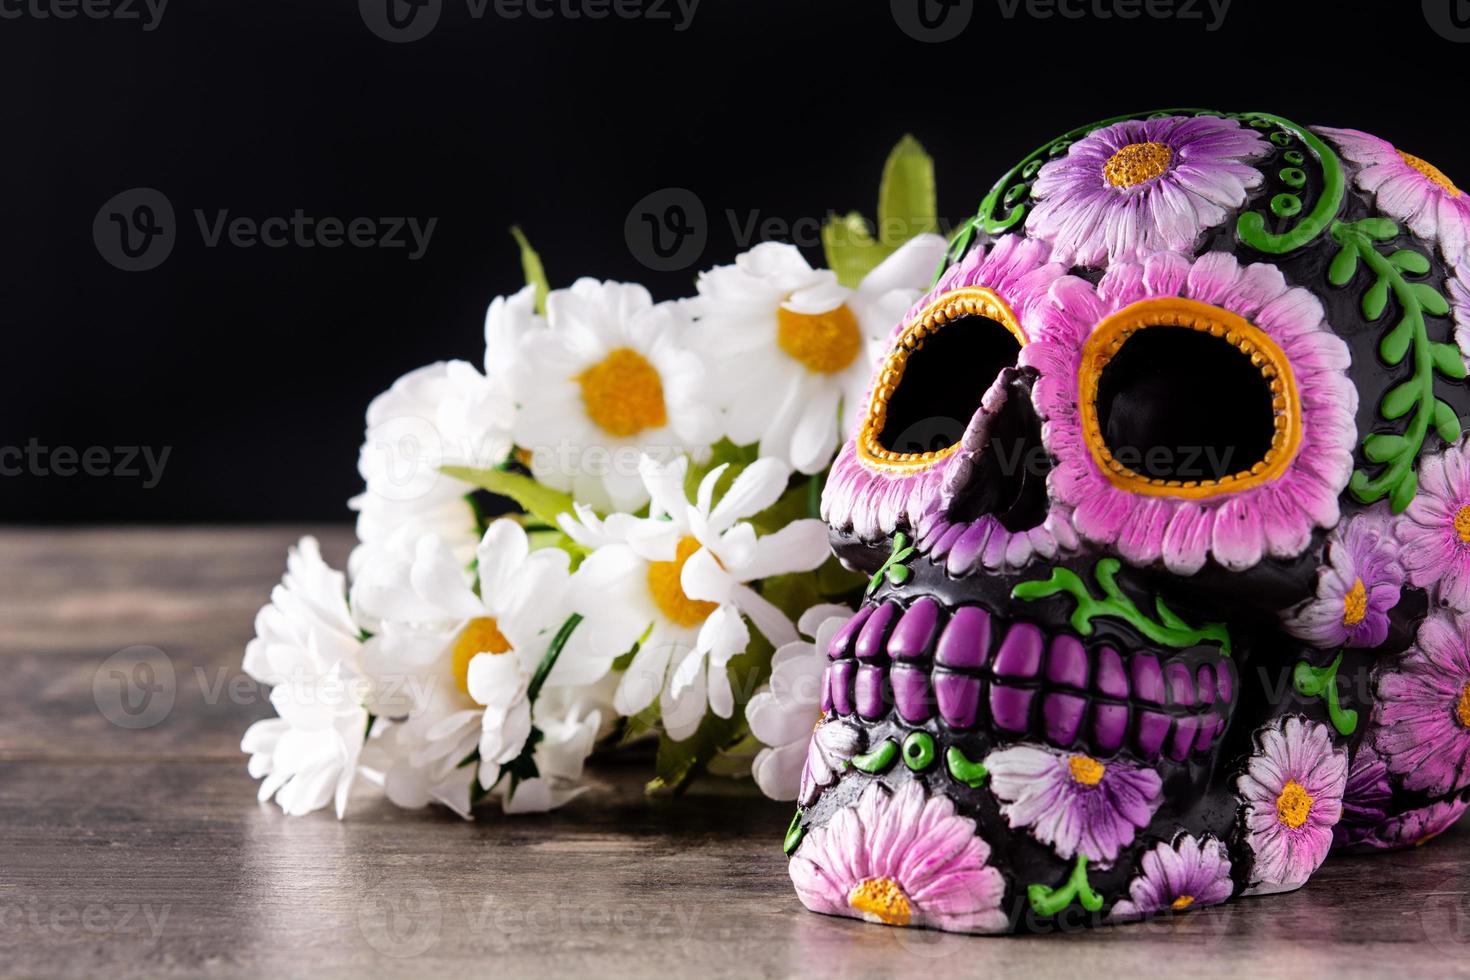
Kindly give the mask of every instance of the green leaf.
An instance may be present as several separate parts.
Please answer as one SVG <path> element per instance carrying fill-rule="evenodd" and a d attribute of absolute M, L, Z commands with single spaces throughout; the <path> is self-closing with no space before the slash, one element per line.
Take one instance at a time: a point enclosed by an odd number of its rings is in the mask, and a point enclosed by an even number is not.
<path fill-rule="evenodd" d="M 1405 318 L 1389 332 L 1385 335 L 1380 345 L 1380 354 L 1386 364 L 1393 366 L 1401 363 L 1413 338 L 1412 322 Z"/>
<path fill-rule="evenodd" d="M 1377 240 L 1384 240 L 1394 238 L 1398 233 L 1398 226 L 1390 219 L 1379 217 L 1368 217 L 1353 223 L 1357 229 Z"/>
<path fill-rule="evenodd" d="M 1168 628 L 1187 631 L 1191 629 L 1187 623 L 1170 609 L 1161 597 L 1155 597 L 1155 608 L 1160 622 Z"/>
<path fill-rule="evenodd" d="M 510 499 L 537 519 L 552 527 L 559 526 L 556 519 L 560 514 L 573 512 L 573 501 L 570 495 L 549 488 L 526 475 L 498 469 L 481 469 L 457 466 L 448 466 L 441 469 L 444 474 L 469 483 Z"/>
<path fill-rule="evenodd" d="M 853 288 L 890 253 L 872 238 L 866 220 L 856 211 L 843 216 L 832 216 L 822 230 L 822 242 L 827 265 L 836 273 L 840 284 Z"/>
<path fill-rule="evenodd" d="M 1430 269 L 1430 261 L 1423 254 L 1407 249 L 1402 249 L 1391 253 L 1388 257 L 1389 262 L 1402 271 L 1412 274 L 1424 274 Z"/>
<path fill-rule="evenodd" d="M 1356 247 L 1350 244 L 1342 247 L 1333 258 L 1329 268 L 1329 280 L 1333 285 L 1340 286 L 1344 285 L 1350 281 L 1356 272 L 1358 264 L 1358 252 Z"/>
<path fill-rule="evenodd" d="M 735 706 L 730 718 L 722 718 L 708 711 L 695 733 L 688 739 L 676 742 L 665 734 L 661 736 L 655 760 L 655 777 L 646 786 L 648 792 L 668 791 L 681 792 L 699 775 L 716 755 L 740 742 L 748 732 L 744 717 L 744 706 L 769 674 L 772 647 L 755 633 L 747 650 L 729 660 L 728 670 L 735 697 Z"/>
<path fill-rule="evenodd" d="M 1382 492 L 1370 489 L 1370 481 L 1368 475 L 1363 470 L 1356 470 L 1351 476 L 1348 489 L 1354 498 L 1363 503 L 1372 503 L 1382 497 Z"/>
<path fill-rule="evenodd" d="M 1401 435 L 1376 433 L 1364 437 L 1363 444 L 1365 457 L 1372 463 L 1384 463 L 1396 458 L 1403 453 L 1411 451 L 1409 440 Z"/>
<path fill-rule="evenodd" d="M 1467 372 L 1465 364 L 1459 349 L 1456 345 L 1444 343 L 1433 343 L 1429 349 L 1436 369 L 1444 376 L 1455 379 L 1462 379 L 1466 377 Z"/>
<path fill-rule="evenodd" d="M 1426 313 L 1433 315 L 1442 315 L 1448 312 L 1449 304 L 1442 294 L 1427 283 L 1410 283 L 1409 285 Z"/>
<path fill-rule="evenodd" d="M 906 134 L 893 149 L 886 160 L 880 185 L 878 208 L 878 223 L 879 241 L 891 252 L 915 235 L 938 230 L 936 185 L 933 160 L 914 137 Z"/>
<path fill-rule="evenodd" d="M 1390 508 L 1395 513 L 1402 513 L 1412 501 L 1417 492 L 1417 476 L 1415 472 L 1407 469 L 1390 492 Z"/>
<path fill-rule="evenodd" d="M 512 226 L 510 230 L 519 247 L 522 266 L 526 282 L 535 287 L 535 309 L 538 314 L 544 315 L 546 298 L 549 291 L 549 283 L 541 260 L 538 254 L 531 246 L 527 238 L 518 226 Z"/>
<path fill-rule="evenodd" d="M 1419 387 L 1413 380 L 1403 383 L 1392 389 L 1384 396 L 1381 405 L 1381 410 L 1384 417 L 1389 420 L 1397 419 L 1408 413 L 1417 403 L 1420 394 Z"/>
<path fill-rule="evenodd" d="M 1373 284 L 1364 294 L 1361 307 L 1365 317 L 1370 320 L 1375 320 L 1381 317 L 1387 305 L 1390 284 L 1388 278 L 1380 277 Z"/>
<path fill-rule="evenodd" d="M 1459 441 L 1462 430 L 1461 423 L 1454 409 L 1444 401 L 1436 400 L 1433 419 L 1436 432 L 1443 441 L 1453 445 Z"/>

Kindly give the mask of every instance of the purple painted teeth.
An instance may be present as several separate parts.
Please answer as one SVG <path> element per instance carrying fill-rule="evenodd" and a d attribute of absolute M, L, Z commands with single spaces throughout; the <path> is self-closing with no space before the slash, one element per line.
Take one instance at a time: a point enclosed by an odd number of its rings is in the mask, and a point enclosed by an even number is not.
<path fill-rule="evenodd" d="M 1031 622 L 1005 623 L 975 605 L 949 610 L 927 595 L 904 607 L 892 600 L 864 608 L 832 639 L 822 701 L 823 709 L 873 722 L 893 710 L 904 723 L 920 724 L 937 716 L 952 729 L 970 729 L 986 724 L 1007 734 L 1039 736 L 1060 749 L 1083 745 L 1103 757 L 1129 747 L 1149 761 L 1163 756 L 1179 761 L 1209 748 L 1224 729 L 1221 713 L 1233 697 L 1233 666 L 1228 659 L 1194 665 L 1146 651 L 1127 656 L 1104 643 L 1091 649 L 1071 634 L 1049 636 Z"/>

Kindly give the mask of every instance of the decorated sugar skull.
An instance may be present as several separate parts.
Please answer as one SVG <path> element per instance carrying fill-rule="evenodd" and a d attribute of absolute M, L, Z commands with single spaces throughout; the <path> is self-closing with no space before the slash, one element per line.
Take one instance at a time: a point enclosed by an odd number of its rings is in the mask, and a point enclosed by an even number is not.
<path fill-rule="evenodd" d="M 813 911 L 958 931 L 996 933 L 1050 922 L 1127 920 L 1301 887 L 1335 848 L 1384 849 L 1423 843 L 1463 812 L 1470 780 L 1470 456 L 1460 436 L 1469 408 L 1464 350 L 1470 338 L 1470 199 L 1433 165 L 1363 132 L 1305 127 L 1274 115 L 1174 109 L 1085 125 L 1034 152 L 999 180 L 954 243 L 933 287 L 895 327 L 862 418 L 831 472 L 822 507 L 838 557 L 873 578 L 862 609 L 831 640 L 819 722 L 786 845 L 798 896 Z"/>

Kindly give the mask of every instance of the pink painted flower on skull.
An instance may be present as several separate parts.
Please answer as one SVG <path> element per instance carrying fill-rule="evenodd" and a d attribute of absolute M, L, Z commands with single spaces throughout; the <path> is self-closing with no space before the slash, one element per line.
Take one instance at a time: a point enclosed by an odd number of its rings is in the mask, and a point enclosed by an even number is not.
<path fill-rule="evenodd" d="M 1345 750 L 1335 748 L 1328 727 L 1293 715 L 1257 733 L 1258 750 L 1237 782 L 1237 791 L 1246 805 L 1244 817 L 1247 840 L 1255 860 L 1248 894 L 1269 894 L 1293 890 L 1304 884 L 1327 857 L 1333 843 L 1333 828 L 1341 818 L 1343 798 L 1348 776 L 1348 762 Z"/>
<path fill-rule="evenodd" d="M 1391 669 L 1378 676 L 1376 687 L 1377 698 L 1373 713 L 1374 744 L 1392 772 L 1403 775 L 1405 787 L 1438 796 L 1470 786 L 1470 618 L 1439 610 L 1422 623 L 1415 643 Z"/>
<path fill-rule="evenodd" d="M 1128 899 L 1118 902 L 1108 915 L 1112 920 L 1125 921 L 1145 918 L 1165 912 L 1178 912 L 1222 903 L 1232 896 L 1234 885 L 1231 875 L 1231 865 L 1225 845 L 1214 837 L 1205 837 L 1202 841 L 1185 833 L 1172 844 L 1162 843 L 1145 853 L 1140 862 L 1141 874 L 1130 882 Z"/>
<path fill-rule="evenodd" d="M 911 780 L 896 792 L 872 782 L 857 801 L 836 813 L 826 826 L 808 832 L 790 861 L 790 874 L 802 903 L 813 911 L 900 926 L 930 926 L 950 931 L 989 933 L 1005 930 L 1010 920 L 1000 906 L 1007 886 L 999 870 L 989 866 L 990 846 L 976 834 L 975 821 L 956 815 L 954 804 L 944 796 L 928 797 L 921 783 Z"/>
<path fill-rule="evenodd" d="M 1318 127 L 1317 131 L 1335 144 L 1344 157 L 1360 166 L 1355 180 L 1359 187 L 1374 195 L 1377 206 L 1392 218 L 1405 223 L 1415 234 L 1437 241 L 1446 260 L 1455 263 L 1470 249 L 1470 198 L 1436 167 L 1425 160 L 1396 148 L 1385 140 L 1354 130 Z"/>
<path fill-rule="evenodd" d="M 1074 143 L 1064 157 L 1042 166 L 1032 187 L 1036 203 L 1025 224 L 1028 234 L 1052 243 L 1054 260 L 1070 265 L 1098 265 L 1132 260 L 1160 250 L 1192 252 L 1203 232 L 1220 224 L 1245 202 L 1247 189 L 1260 185 L 1263 175 L 1248 162 L 1266 155 L 1271 147 L 1258 134 L 1235 120 L 1208 116 L 1192 117 L 1166 116 L 1160 118 L 1124 121 L 1100 128 Z"/>
<path fill-rule="evenodd" d="M 1441 604 L 1460 611 L 1470 611 L 1470 458 L 1463 443 L 1438 455 L 1426 456 L 1420 463 L 1418 493 L 1396 524 L 1396 533 L 1402 545 L 1401 558 L 1411 585 L 1432 590 Z"/>
<path fill-rule="evenodd" d="M 1367 837 L 1372 830 L 1384 822 L 1387 816 L 1387 808 L 1393 796 L 1386 765 L 1369 743 L 1359 745 L 1352 760 L 1343 798 L 1343 816 L 1334 829 L 1334 847 L 1350 847 Z"/>
<path fill-rule="evenodd" d="M 1078 854 L 1105 866 L 1115 861 L 1121 849 L 1131 844 L 1138 830 L 1148 825 L 1161 802 L 1162 780 L 1154 769 L 1119 761 L 1103 762 L 1080 753 L 1061 753 L 1037 746 L 1022 745 L 993 752 L 984 760 L 994 795 L 1002 801 L 1001 811 L 1012 828 L 1027 828 L 1038 841 L 1052 846 L 1059 857 L 1069 859 Z"/>
<path fill-rule="evenodd" d="M 1057 461 L 1048 483 L 1053 498 L 1072 510 L 1072 522 L 1082 539 L 1112 548 L 1135 565 L 1160 561 L 1175 574 L 1194 574 L 1210 555 L 1230 571 L 1253 567 L 1264 556 L 1292 558 L 1307 548 L 1314 527 L 1333 528 L 1340 519 L 1339 498 L 1352 475 L 1358 393 L 1346 374 L 1351 358 L 1345 342 L 1328 328 L 1320 301 L 1308 290 L 1288 286 L 1279 268 L 1264 264 L 1240 265 L 1232 255 L 1210 252 L 1196 259 L 1160 252 L 1137 264 L 1111 266 L 1095 287 L 1068 276 L 1051 287 L 1052 302 L 1038 313 L 1036 337 L 1021 351 L 1020 362 L 1041 372 L 1033 391 L 1046 445 Z M 1178 329 L 1153 330 L 1158 325 L 1188 328 L 1211 339 L 1234 337 L 1242 351 L 1269 367 L 1275 431 L 1260 437 L 1260 459 L 1230 461 L 1235 444 L 1220 445 L 1222 475 L 1210 480 L 1150 478 L 1112 451 L 1096 393 L 1083 393 L 1079 378 L 1098 376 L 1105 361 L 1149 333 L 1186 334 Z M 1149 445 L 1139 453 L 1179 448 Z"/>
<path fill-rule="evenodd" d="M 1424 807 L 1417 808 L 1391 818 L 1356 842 L 1352 849 L 1359 851 L 1397 850 L 1426 844 L 1453 826 L 1470 806 L 1470 802 L 1459 798 L 1439 801 Z"/>
<path fill-rule="evenodd" d="M 1318 569 L 1315 596 L 1289 611 L 1283 622 L 1287 632 L 1322 649 L 1341 646 L 1373 648 L 1384 642 L 1389 630 L 1389 612 L 1400 600 L 1404 572 L 1399 560 L 1399 547 L 1387 522 L 1371 511 L 1357 515 L 1328 537 L 1325 563 Z"/>

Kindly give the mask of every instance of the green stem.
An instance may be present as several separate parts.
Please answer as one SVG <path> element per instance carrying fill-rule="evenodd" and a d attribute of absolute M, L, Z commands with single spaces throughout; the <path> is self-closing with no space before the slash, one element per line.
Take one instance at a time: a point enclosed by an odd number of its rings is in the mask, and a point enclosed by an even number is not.
<path fill-rule="evenodd" d="M 1340 704 L 1337 678 L 1344 654 L 1340 652 L 1330 665 L 1320 668 L 1312 667 L 1306 659 L 1298 662 L 1293 671 L 1293 683 L 1296 690 L 1304 697 L 1323 697 L 1326 701 L 1329 717 L 1333 725 L 1342 736 L 1349 736 L 1356 731 L 1359 719 L 1358 711 L 1351 709 L 1343 709 Z"/>
<path fill-rule="evenodd" d="M 1405 441 L 1378 476 L 1370 479 L 1363 470 L 1353 482 L 1351 489 L 1354 496 L 1363 503 L 1372 503 L 1396 490 L 1412 476 L 1412 468 L 1422 448 L 1434 410 L 1434 367 L 1423 307 L 1417 294 L 1393 263 L 1376 248 L 1371 237 L 1362 230 L 1359 223 L 1334 222 L 1331 235 L 1343 248 L 1352 248 L 1379 280 L 1387 282 L 1403 313 L 1395 331 L 1408 325 L 1413 353 L 1413 376 L 1407 383 L 1414 386 L 1416 396 L 1412 417 L 1403 437 Z M 1402 512 L 1414 494 L 1394 493 L 1393 511 Z"/>
<path fill-rule="evenodd" d="M 911 573 L 902 563 L 914 554 L 916 549 L 908 545 L 908 538 L 902 531 L 894 535 L 891 554 L 871 577 L 865 594 L 869 595 L 877 589 L 885 577 L 892 583 L 896 585 L 906 582 Z"/>
<path fill-rule="evenodd" d="M 582 615 L 573 613 L 563 624 L 554 637 L 528 685 L 528 701 L 534 704 L 544 683 L 555 665 L 572 634 L 583 619 Z"/>
<path fill-rule="evenodd" d="M 1345 179 L 1337 155 L 1328 145 L 1305 128 L 1281 117 L 1266 113 L 1247 113 L 1244 118 L 1267 120 L 1292 133 L 1308 147 L 1319 163 L 1323 178 L 1323 189 L 1312 210 L 1293 228 L 1281 234 L 1272 234 L 1265 231 L 1265 218 L 1260 212 L 1246 212 L 1237 220 L 1237 235 L 1242 242 L 1260 251 L 1271 254 L 1283 254 L 1296 250 L 1316 238 L 1338 214 L 1344 195 Z"/>
<path fill-rule="evenodd" d="M 1155 643 L 1177 648 L 1185 648 L 1206 640 L 1217 643 L 1225 655 L 1231 655 L 1231 642 L 1228 630 L 1224 623 L 1211 623 L 1199 628 L 1191 627 L 1169 609 L 1161 598 L 1154 601 L 1160 620 L 1148 617 L 1122 592 L 1114 578 L 1121 564 L 1116 558 L 1098 560 L 1093 573 L 1106 597 L 1102 599 L 1094 598 L 1080 577 L 1069 569 L 1056 568 L 1048 579 L 1021 583 L 1012 590 L 1013 597 L 1025 601 L 1036 601 L 1065 591 L 1075 599 L 1077 607 L 1070 619 L 1071 626 L 1081 635 L 1088 636 L 1093 632 L 1092 618 L 1109 617 L 1123 619 Z"/>
<path fill-rule="evenodd" d="M 1055 916 L 1076 901 L 1088 912 L 1099 912 L 1103 905 L 1103 898 L 1091 888 L 1087 875 L 1088 859 L 1079 854 L 1075 866 L 1064 886 L 1055 889 L 1045 885 L 1033 884 L 1028 887 L 1028 898 L 1032 908 L 1040 916 Z"/>

